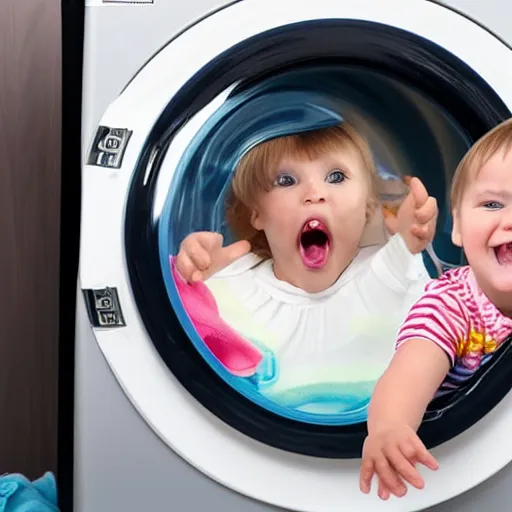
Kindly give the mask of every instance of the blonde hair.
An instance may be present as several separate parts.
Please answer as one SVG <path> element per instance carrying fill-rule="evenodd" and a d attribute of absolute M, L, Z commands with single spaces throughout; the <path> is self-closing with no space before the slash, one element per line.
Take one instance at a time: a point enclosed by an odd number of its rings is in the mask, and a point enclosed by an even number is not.
<path fill-rule="evenodd" d="M 492 157 L 500 151 L 508 152 L 512 147 L 512 118 L 509 119 L 499 124 L 484 135 L 472 146 L 462 159 L 456 169 L 452 182 L 450 202 L 453 211 L 459 208 L 464 193 L 469 182 L 477 177 L 481 169 L 487 162 Z"/>
<path fill-rule="evenodd" d="M 367 220 L 373 212 L 377 204 L 377 174 L 373 158 L 368 143 L 352 126 L 345 122 L 337 126 L 276 138 L 260 144 L 248 152 L 241 160 L 232 180 L 226 203 L 226 215 L 228 224 L 235 237 L 241 240 L 247 240 L 251 243 L 252 251 L 263 258 L 271 258 L 269 245 L 264 232 L 256 230 L 251 223 L 251 217 L 258 195 L 271 190 L 278 166 L 283 158 L 289 157 L 313 160 L 325 153 L 347 149 L 354 149 L 360 158 L 368 175 L 369 189 L 369 197 L 367 211 Z"/>

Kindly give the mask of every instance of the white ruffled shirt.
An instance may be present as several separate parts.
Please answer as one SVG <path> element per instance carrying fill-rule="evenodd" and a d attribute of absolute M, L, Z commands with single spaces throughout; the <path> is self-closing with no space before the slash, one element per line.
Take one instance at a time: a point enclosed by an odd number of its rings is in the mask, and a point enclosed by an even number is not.
<path fill-rule="evenodd" d="M 400 235 L 394 235 L 383 245 L 362 248 L 357 256 L 332 286 L 321 292 L 309 293 L 275 277 L 272 260 L 262 260 L 252 253 L 243 257 L 210 278 L 205 283 L 215 297 L 221 317 L 236 330 L 263 349 L 272 353 L 279 374 L 269 380 L 265 393 L 271 397 L 288 390 L 325 382 L 348 383 L 375 382 L 386 368 L 393 353 L 397 333 L 410 307 L 418 300 L 430 278 L 420 254 L 412 256 Z"/>

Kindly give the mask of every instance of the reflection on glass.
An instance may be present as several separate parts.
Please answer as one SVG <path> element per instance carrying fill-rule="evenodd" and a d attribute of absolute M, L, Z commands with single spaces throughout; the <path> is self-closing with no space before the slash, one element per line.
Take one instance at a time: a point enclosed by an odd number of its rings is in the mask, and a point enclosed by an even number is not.
<path fill-rule="evenodd" d="M 422 291 L 425 283 L 438 269 L 461 264 L 461 255 L 449 242 L 450 222 L 446 191 L 452 172 L 468 144 L 447 117 L 417 93 L 389 79 L 362 70 L 318 69 L 287 72 L 246 89 L 236 89 L 209 117 L 189 143 L 174 172 L 159 224 L 161 263 L 170 299 L 197 350 L 230 385 L 258 404 L 283 416 L 306 422 L 343 425 L 364 422 L 373 388 L 392 356 L 397 331 L 407 311 Z M 418 176 L 438 202 L 440 211 L 436 238 L 423 254 L 413 255 L 402 237 L 392 232 L 398 209 L 408 193 L 407 176 Z M 200 252 L 214 260 L 205 282 L 186 283 L 177 271 L 179 246 L 186 239 L 195 241 L 185 259 L 192 260 Z M 250 240 L 251 252 L 237 244 L 230 255 L 229 246 L 238 240 Z M 226 248 L 223 253 L 214 233 L 222 233 Z M 371 151 L 357 135 L 361 132 L 370 143 Z"/>

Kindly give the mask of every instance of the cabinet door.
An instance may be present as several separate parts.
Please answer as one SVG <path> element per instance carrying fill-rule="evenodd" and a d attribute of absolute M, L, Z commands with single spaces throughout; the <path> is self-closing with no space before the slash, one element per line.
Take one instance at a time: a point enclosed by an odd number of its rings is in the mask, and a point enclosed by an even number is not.
<path fill-rule="evenodd" d="M 21 472 L 31 477 L 56 468 L 59 259 L 61 80 L 60 0 L 0 0 L 0 440 L 0 472 Z"/>

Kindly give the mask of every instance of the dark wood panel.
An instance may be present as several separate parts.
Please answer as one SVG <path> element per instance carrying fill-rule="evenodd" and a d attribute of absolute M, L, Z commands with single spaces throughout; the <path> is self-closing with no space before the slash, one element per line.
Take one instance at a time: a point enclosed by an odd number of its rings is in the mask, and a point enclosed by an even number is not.
<path fill-rule="evenodd" d="M 56 470 L 59 254 L 61 84 L 60 0 L 0 0 L 0 440 L 0 472 L 19 472 L 34 477 L 47 470 Z"/>

